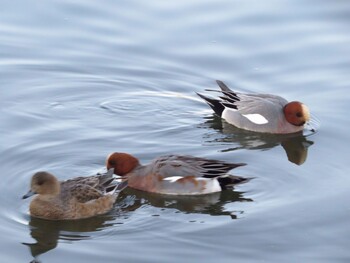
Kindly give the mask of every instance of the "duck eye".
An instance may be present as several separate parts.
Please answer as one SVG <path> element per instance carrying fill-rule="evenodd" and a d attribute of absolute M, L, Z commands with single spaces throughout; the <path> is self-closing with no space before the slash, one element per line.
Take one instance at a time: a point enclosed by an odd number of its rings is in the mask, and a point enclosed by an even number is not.
<path fill-rule="evenodd" d="M 303 116 L 301 112 L 297 112 L 296 115 L 299 119 L 300 118 Z"/>
<path fill-rule="evenodd" d="M 44 181 L 43 180 L 39 180 L 37 183 L 38 186 L 39 184 L 39 186 L 44 184 Z"/>
<path fill-rule="evenodd" d="M 118 163 L 114 160 L 109 160 L 109 164 L 112 166 L 114 166 Z"/>

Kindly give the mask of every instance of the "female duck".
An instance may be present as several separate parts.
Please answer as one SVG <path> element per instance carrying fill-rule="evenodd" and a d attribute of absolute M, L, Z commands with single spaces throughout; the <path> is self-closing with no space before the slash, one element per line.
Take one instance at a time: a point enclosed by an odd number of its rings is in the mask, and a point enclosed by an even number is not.
<path fill-rule="evenodd" d="M 60 183 L 55 176 L 47 172 L 38 172 L 34 174 L 31 180 L 31 186 L 29 192 L 22 197 L 24 199 L 36 194 L 38 195 L 30 202 L 30 214 L 35 217 L 53 220 L 80 219 L 90 217 L 108 212 L 112 207 L 115 202 L 119 192 L 127 186 L 126 181 L 118 185 L 113 177 L 113 168 L 106 173 L 107 174 L 85 177 L 77 177 Z"/>

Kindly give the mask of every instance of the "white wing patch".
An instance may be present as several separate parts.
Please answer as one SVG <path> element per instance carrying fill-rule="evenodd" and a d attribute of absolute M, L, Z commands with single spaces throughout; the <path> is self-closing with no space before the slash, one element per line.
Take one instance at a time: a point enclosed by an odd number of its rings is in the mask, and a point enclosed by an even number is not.
<path fill-rule="evenodd" d="M 268 121 L 265 117 L 260 114 L 242 114 L 242 116 L 246 117 L 248 119 L 252 122 L 256 124 L 260 124 L 259 125 L 263 124 L 267 124 L 268 122 Z"/>
<path fill-rule="evenodd" d="M 170 176 L 172 177 L 167 177 L 162 179 L 168 181 L 172 183 L 177 181 L 178 180 L 183 178 L 185 177 L 179 176 Z"/>

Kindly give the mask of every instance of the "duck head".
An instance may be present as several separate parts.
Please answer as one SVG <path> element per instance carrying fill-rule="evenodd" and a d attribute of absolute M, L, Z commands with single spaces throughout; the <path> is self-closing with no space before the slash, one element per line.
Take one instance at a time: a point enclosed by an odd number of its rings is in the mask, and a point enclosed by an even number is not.
<path fill-rule="evenodd" d="M 58 195 L 60 192 L 60 184 L 58 180 L 57 180 L 55 176 L 47 172 L 36 172 L 32 177 L 31 182 L 31 186 L 29 191 L 25 196 L 24 194 L 23 199 L 27 198 L 35 194 L 46 195 Z"/>
<path fill-rule="evenodd" d="M 125 153 L 114 152 L 109 155 L 106 160 L 106 166 L 108 170 L 112 168 L 114 168 L 114 173 L 121 176 L 124 176 L 130 172 L 135 168 L 140 165 L 139 160 L 135 157 L 129 154 Z"/>
<path fill-rule="evenodd" d="M 286 120 L 293 125 L 298 126 L 302 126 L 307 122 L 310 120 L 310 115 L 308 107 L 302 103 L 297 101 L 292 101 L 285 105 L 283 110 Z"/>

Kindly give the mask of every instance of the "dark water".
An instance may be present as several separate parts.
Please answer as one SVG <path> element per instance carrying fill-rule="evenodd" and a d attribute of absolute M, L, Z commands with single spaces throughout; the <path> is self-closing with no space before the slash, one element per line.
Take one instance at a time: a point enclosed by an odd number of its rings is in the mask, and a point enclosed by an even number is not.
<path fill-rule="evenodd" d="M 346 1 L 129 1 L 15 1 L 2 1 L 0 15 L 0 117 L 2 182 L 1 186 L 0 249 L 2 262 L 30 262 L 35 257 L 42 262 L 171 262 L 345 262 L 350 261 L 349 242 L 350 231 L 349 218 L 349 117 L 347 111 L 350 100 L 350 3 Z M 37 170 L 47 170 L 64 179 L 80 175 L 90 175 L 103 170 L 105 157 L 112 151 L 124 151 L 136 155 L 144 164 L 160 154 L 181 153 L 249 164 L 232 172 L 255 179 L 233 190 L 202 197 L 180 198 L 155 195 L 129 190 L 120 196 L 114 209 L 109 214 L 90 219 L 70 222 L 53 222 L 31 218 L 28 214 L 29 201 L 20 198 L 28 190 L 30 176 Z M 215 88 L 215 79 L 220 79 L 236 90 L 278 94 L 290 100 L 302 100 L 321 121 L 319 132 L 305 136 L 269 136 L 240 131 L 214 117 L 209 108 L 194 94 L 208 88 Z"/>

